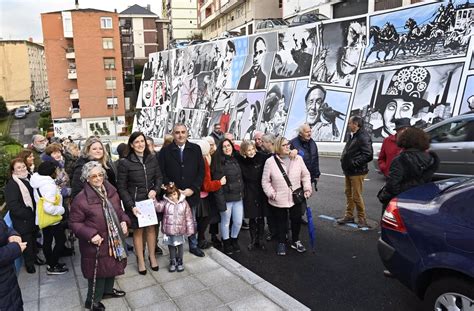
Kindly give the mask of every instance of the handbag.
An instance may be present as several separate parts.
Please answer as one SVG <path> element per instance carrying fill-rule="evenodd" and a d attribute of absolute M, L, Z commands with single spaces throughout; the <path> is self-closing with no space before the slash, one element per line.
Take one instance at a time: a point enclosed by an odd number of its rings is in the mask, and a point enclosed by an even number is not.
<path fill-rule="evenodd" d="M 299 204 L 304 203 L 306 199 L 304 195 L 304 191 L 302 187 L 299 188 L 295 190 L 293 190 L 292 185 L 287 175 L 280 162 L 278 158 L 274 154 L 275 161 L 281 172 L 288 186 L 292 192 L 292 197 L 295 204 Z"/>
<path fill-rule="evenodd" d="M 388 204 L 393 196 L 386 190 L 386 186 L 385 185 L 378 191 L 377 195 L 377 199 L 378 197 L 379 202 L 385 205 Z"/>
<path fill-rule="evenodd" d="M 55 195 L 55 200 L 52 202 L 43 197 L 42 196 L 39 190 L 40 189 L 37 189 L 39 197 L 39 201 L 37 203 L 38 227 L 41 229 L 45 228 L 61 221 L 62 219 L 62 215 L 52 215 L 47 213 L 44 209 L 44 202 L 47 202 L 54 205 L 59 205 L 61 201 L 60 193 Z"/>

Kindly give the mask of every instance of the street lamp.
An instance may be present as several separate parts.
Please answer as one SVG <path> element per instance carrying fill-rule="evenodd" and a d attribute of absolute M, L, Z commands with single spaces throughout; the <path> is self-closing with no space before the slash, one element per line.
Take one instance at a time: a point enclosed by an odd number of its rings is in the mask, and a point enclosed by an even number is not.
<path fill-rule="evenodd" d="M 118 139 L 117 130 L 116 108 L 116 102 L 118 103 L 118 99 L 117 97 L 117 101 L 115 100 L 114 93 L 115 86 L 112 83 L 111 93 L 112 91 L 112 103 L 113 115 L 114 123 L 115 137 L 116 141 Z M 109 73 L 110 81 L 113 81 L 112 76 L 112 64 L 108 64 L 108 69 Z M 115 84 L 116 86 L 116 81 Z"/>

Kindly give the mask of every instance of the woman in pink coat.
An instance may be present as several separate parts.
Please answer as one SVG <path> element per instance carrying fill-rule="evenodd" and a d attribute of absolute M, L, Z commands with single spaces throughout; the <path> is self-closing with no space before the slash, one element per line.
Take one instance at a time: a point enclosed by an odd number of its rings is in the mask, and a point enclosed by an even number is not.
<path fill-rule="evenodd" d="M 279 167 L 276 161 L 279 161 L 289 178 L 293 190 L 303 187 L 305 197 L 307 198 L 311 195 L 312 191 L 310 175 L 302 158 L 298 155 L 293 159 L 289 158 L 290 151 L 288 139 L 280 137 L 275 140 L 275 155 L 266 160 L 263 172 L 262 181 L 263 190 L 268 198 L 269 210 L 274 220 L 278 242 L 277 255 L 286 255 L 286 233 L 288 230 L 288 210 L 291 222 L 292 240 L 291 247 L 301 253 L 307 251 L 299 239 L 299 235 L 301 224 L 301 215 L 302 209 L 301 204 L 294 204 L 292 196 L 292 191 L 287 184 Z"/>

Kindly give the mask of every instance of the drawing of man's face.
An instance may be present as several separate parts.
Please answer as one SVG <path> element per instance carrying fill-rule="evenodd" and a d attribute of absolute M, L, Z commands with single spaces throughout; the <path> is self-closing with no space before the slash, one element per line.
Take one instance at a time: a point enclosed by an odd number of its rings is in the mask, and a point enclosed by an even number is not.
<path fill-rule="evenodd" d="M 253 63 L 253 67 L 255 68 L 260 67 L 263 61 L 265 53 L 266 53 L 266 44 L 264 40 L 260 38 L 257 38 L 254 45 Z"/>
<path fill-rule="evenodd" d="M 285 103 L 285 97 L 283 96 L 279 99 L 278 104 L 278 111 L 284 111 Z"/>
<path fill-rule="evenodd" d="M 229 71 L 230 71 L 233 59 L 235 55 L 235 50 L 232 49 L 227 46 L 226 48 L 226 52 L 223 64 L 223 75 L 226 76 L 227 76 Z"/>
<path fill-rule="evenodd" d="M 312 126 L 313 125 L 317 122 L 318 117 L 319 113 L 319 109 L 324 102 L 325 100 L 325 92 L 319 88 L 313 88 L 315 89 L 311 90 L 306 99 L 306 123 L 307 123 Z"/>
<path fill-rule="evenodd" d="M 142 98 L 143 106 L 150 107 L 152 106 L 153 94 L 153 81 L 143 81 L 142 86 Z"/>
<path fill-rule="evenodd" d="M 383 113 L 384 132 L 390 134 L 395 134 L 395 124 L 392 120 L 403 118 L 409 118 L 413 117 L 414 111 L 414 103 L 406 101 L 400 98 L 401 99 L 392 99 L 387 105 Z"/>
<path fill-rule="evenodd" d="M 366 43 L 366 27 L 357 22 L 355 22 L 350 24 L 348 29 L 346 38 L 347 44 L 343 49 L 339 62 L 339 66 L 342 73 L 346 75 L 352 73 L 356 70 L 360 54 L 362 50 Z"/>

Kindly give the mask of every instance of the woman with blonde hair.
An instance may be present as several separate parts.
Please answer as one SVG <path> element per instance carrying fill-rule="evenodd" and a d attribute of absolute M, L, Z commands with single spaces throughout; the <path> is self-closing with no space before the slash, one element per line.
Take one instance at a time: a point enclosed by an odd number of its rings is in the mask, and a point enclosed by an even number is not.
<path fill-rule="evenodd" d="M 109 159 L 109 156 L 106 150 L 104 145 L 100 139 L 94 136 L 87 138 L 84 147 L 81 152 L 81 155 L 78 159 L 75 164 L 71 183 L 72 187 L 71 198 L 74 198 L 83 188 L 83 183 L 80 178 L 84 164 L 90 161 L 95 161 L 99 162 L 106 171 L 107 179 L 115 188 L 116 186 L 116 176 L 112 168 L 112 164 Z"/>

